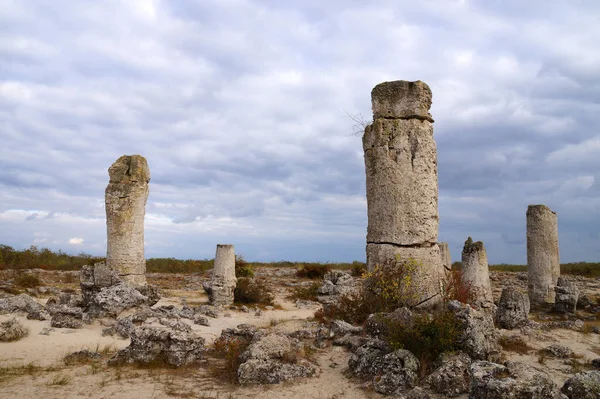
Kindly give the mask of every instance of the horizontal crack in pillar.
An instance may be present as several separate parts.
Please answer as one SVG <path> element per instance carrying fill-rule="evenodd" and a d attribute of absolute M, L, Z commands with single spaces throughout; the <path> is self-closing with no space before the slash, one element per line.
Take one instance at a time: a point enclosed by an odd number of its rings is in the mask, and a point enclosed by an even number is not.
<path fill-rule="evenodd" d="M 382 245 L 388 245 L 400 248 L 430 248 L 438 244 L 436 243 L 431 243 L 425 242 L 427 243 L 413 244 L 408 245 L 404 244 L 399 244 L 391 242 L 369 242 L 368 240 L 367 244 Z"/>

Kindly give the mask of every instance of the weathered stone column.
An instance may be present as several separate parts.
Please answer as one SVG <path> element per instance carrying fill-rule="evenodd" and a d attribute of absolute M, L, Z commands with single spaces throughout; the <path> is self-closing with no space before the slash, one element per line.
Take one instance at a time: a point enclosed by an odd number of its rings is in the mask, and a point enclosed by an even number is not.
<path fill-rule="evenodd" d="M 470 287 L 471 297 L 471 303 L 482 308 L 489 308 L 493 307 L 493 298 L 489 275 L 487 255 L 483 242 L 479 241 L 475 242 L 469 236 L 464 245 L 462 253 L 462 270 L 461 279 L 464 285 Z"/>
<path fill-rule="evenodd" d="M 429 113 L 432 97 L 430 88 L 423 82 L 392 81 L 379 84 L 372 91 L 373 123 L 366 127 L 363 139 L 363 147 L 365 158 L 368 217 L 367 242 L 367 265 L 370 272 L 376 267 L 413 258 L 421 264 L 414 279 L 419 296 L 415 303 L 427 306 L 440 299 L 440 284 L 444 274 L 440 251 L 437 243 L 439 223 L 438 206 L 437 150 L 433 135 L 433 119 Z"/>
<path fill-rule="evenodd" d="M 218 244 L 217 246 L 213 272 L 210 287 L 207 291 L 209 295 L 210 302 L 214 305 L 231 305 L 234 301 L 234 292 L 237 281 L 235 273 L 235 259 L 234 246 L 226 244 Z"/>
<path fill-rule="evenodd" d="M 452 268 L 452 264 L 451 255 L 448 243 L 446 242 L 439 242 L 438 245 L 440 253 L 442 264 L 446 270 L 446 271 L 450 271 Z"/>
<path fill-rule="evenodd" d="M 107 223 L 107 256 L 106 263 L 109 268 L 116 271 L 123 280 L 134 285 L 146 285 L 145 277 L 146 267 L 144 252 L 144 225 L 145 207 L 149 191 L 150 174 L 146 159 L 139 155 L 123 155 L 108 169 L 110 180 L 105 192 L 105 203 Z"/>
<path fill-rule="evenodd" d="M 544 205 L 529 205 L 526 213 L 527 221 L 527 255 L 528 277 L 528 293 L 531 304 L 533 306 L 554 302 L 555 294 L 554 288 L 560 275 L 560 267 L 558 233 L 557 214 Z"/>

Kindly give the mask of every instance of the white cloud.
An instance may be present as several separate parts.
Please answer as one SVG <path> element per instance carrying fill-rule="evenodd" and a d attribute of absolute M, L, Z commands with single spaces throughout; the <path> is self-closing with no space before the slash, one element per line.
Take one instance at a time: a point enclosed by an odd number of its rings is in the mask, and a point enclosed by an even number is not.
<path fill-rule="evenodd" d="M 600 92 L 595 83 L 599 78 L 599 9 L 595 2 L 561 3 L 548 7 L 518 2 L 381 1 L 377 4 L 344 1 L 262 2 L 247 0 L 184 2 L 149 0 L 72 3 L 16 2 L 0 0 L 0 23 L 7 32 L 0 41 L 0 136 L 0 219 L 3 224 L 0 241 L 23 248 L 34 242 L 58 245 L 76 237 L 86 237 L 78 249 L 98 253 L 105 249 L 104 193 L 109 165 L 121 155 L 138 153 L 147 156 L 152 176 L 146 216 L 147 254 L 154 256 L 214 256 L 215 241 L 232 242 L 250 258 L 344 260 L 363 259 L 366 218 L 364 171 L 360 138 L 351 136 L 353 124 L 344 111 L 370 118 L 370 89 L 385 79 L 423 80 L 431 86 L 439 162 L 441 235 L 459 249 L 467 234 L 498 240 L 486 244 L 491 261 L 523 262 L 525 249 L 499 239 L 519 235 L 527 202 L 557 201 L 556 208 L 573 220 L 571 232 L 585 234 L 591 227 L 567 207 L 574 195 L 600 195 L 596 177 Z"/>
<path fill-rule="evenodd" d="M 74 245 L 78 245 L 83 244 L 84 240 L 83 238 L 72 238 L 68 240 L 68 243 Z"/>

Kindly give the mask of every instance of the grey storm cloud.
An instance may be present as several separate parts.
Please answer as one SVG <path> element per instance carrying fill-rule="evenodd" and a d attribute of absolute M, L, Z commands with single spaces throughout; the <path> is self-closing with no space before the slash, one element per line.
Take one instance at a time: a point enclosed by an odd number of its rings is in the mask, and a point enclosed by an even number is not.
<path fill-rule="evenodd" d="M 123 154 L 142 154 L 148 159 L 152 177 L 146 217 L 146 250 L 148 256 L 213 257 L 215 243 L 231 243 L 250 260 L 301 260 L 346 261 L 363 259 L 366 229 L 365 175 L 361 142 L 349 114 L 370 118 L 370 89 L 385 79 L 424 80 L 432 89 L 440 184 L 440 240 L 448 241 L 456 261 L 467 235 L 486 243 L 490 262 L 525 262 L 525 213 L 528 203 L 544 203 L 558 212 L 562 260 L 598 260 L 600 244 L 596 226 L 600 223 L 600 134 L 597 127 L 600 123 L 600 3 L 593 1 L 497 1 L 469 0 L 391 1 L 260 1 L 240 0 L 189 2 L 158 0 L 88 2 L 0 1 L 0 242 L 20 248 L 34 244 L 62 250 L 100 254 L 105 251 L 104 194 L 110 164 Z M 83 240 L 74 247 L 72 237 Z"/>

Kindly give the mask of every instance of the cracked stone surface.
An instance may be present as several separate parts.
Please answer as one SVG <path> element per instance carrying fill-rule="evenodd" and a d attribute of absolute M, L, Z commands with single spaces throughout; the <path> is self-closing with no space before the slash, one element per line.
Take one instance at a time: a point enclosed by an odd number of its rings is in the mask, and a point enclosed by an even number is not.
<path fill-rule="evenodd" d="M 416 304 L 433 304 L 439 302 L 442 278 L 446 277 L 443 268 L 449 261 L 449 250 L 437 243 L 439 229 L 437 151 L 433 133 L 433 120 L 429 112 L 432 100 L 431 89 L 423 82 L 394 81 L 381 83 L 372 90 L 373 123 L 366 127 L 363 137 L 363 147 L 365 160 L 368 222 L 367 233 L 367 267 L 371 271 L 378 267 L 400 260 L 415 259 L 422 264 L 412 281 L 419 281 L 419 298 L 415 299 Z"/>
<path fill-rule="evenodd" d="M 110 180 L 105 192 L 105 203 L 107 223 L 107 254 L 106 263 L 108 267 L 116 271 L 123 280 L 134 285 L 146 285 L 145 277 L 146 267 L 144 253 L 144 225 L 145 207 L 149 191 L 150 174 L 146 159 L 139 155 L 123 155 L 108 169 Z"/>
<path fill-rule="evenodd" d="M 560 275 L 560 267 L 558 233 L 557 214 L 544 205 L 529 205 L 526 213 L 527 223 L 527 258 L 528 280 L 528 294 L 532 306 L 535 306 L 554 302 L 555 294 L 554 288 Z"/>

